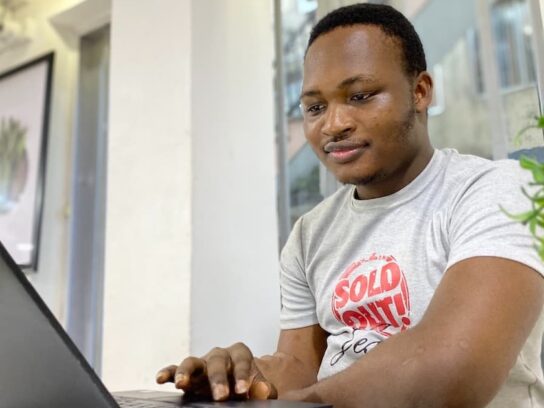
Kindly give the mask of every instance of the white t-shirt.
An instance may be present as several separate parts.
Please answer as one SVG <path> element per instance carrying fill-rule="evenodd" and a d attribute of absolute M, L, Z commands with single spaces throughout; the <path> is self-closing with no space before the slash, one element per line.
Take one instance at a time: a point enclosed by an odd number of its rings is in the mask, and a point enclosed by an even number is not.
<path fill-rule="evenodd" d="M 513 160 L 490 161 L 476 156 L 462 155 L 451 149 L 435 150 L 432 160 L 418 177 L 403 189 L 389 196 L 367 200 L 355 200 L 353 186 L 345 186 L 297 221 L 281 255 L 281 329 L 292 329 L 318 324 L 330 335 L 318 377 L 322 379 L 343 370 L 388 337 L 414 326 L 420 321 L 445 271 L 458 261 L 477 256 L 493 256 L 511 259 L 524 264 L 544 275 L 544 266 L 538 256 L 527 227 L 513 221 L 504 214 L 499 205 L 511 213 L 525 212 L 530 208 L 529 200 L 521 194 L 521 186 L 530 182 L 530 173 L 520 168 L 519 163 Z M 540 357 L 544 320 L 541 315 L 506 382 L 489 407 L 544 407 L 544 384 Z"/>

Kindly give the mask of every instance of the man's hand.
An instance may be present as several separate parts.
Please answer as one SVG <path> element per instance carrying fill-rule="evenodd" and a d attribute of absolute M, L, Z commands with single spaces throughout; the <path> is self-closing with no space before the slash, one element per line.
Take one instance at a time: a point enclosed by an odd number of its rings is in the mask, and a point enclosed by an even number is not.
<path fill-rule="evenodd" d="M 317 380 L 315 371 L 311 370 L 300 360 L 289 354 L 279 351 L 270 356 L 264 356 L 255 360 L 257 366 L 259 370 L 274 386 L 277 391 L 278 397 L 282 399 L 291 391 L 305 388 L 314 384 Z"/>
<path fill-rule="evenodd" d="M 176 387 L 187 393 L 212 398 L 217 401 L 223 401 L 229 399 L 277 399 L 277 391 L 274 385 L 265 379 L 257 367 L 254 357 L 248 347 L 241 343 L 237 343 L 227 348 L 215 348 L 201 358 L 189 357 L 183 360 L 179 366 L 173 365 L 164 368 L 157 373 L 156 382 L 162 384 L 169 382 L 174 382 Z"/>

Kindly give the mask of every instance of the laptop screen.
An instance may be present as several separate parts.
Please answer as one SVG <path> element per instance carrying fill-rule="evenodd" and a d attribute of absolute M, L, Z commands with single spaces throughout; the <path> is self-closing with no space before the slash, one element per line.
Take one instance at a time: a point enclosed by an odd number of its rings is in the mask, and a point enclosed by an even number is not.
<path fill-rule="evenodd" d="M 119 407 L 72 342 L 0 242 L 0 407 L 25 407 L 42 408 L 63 407 L 96 408 Z M 221 403 L 213 403 L 182 401 L 179 392 L 166 399 L 161 393 L 129 392 L 119 393 L 119 397 L 130 397 L 141 407 L 147 399 L 152 407 L 167 406 L 206 407 L 213 406 L 232 406 L 264 408 L 329 407 L 325 405 L 285 401 L 232 401 Z"/>
<path fill-rule="evenodd" d="M 84 408 L 116 407 L 116 405 L 57 322 L 15 263 L 0 243 L 0 382 L 2 390 L 0 394 L 0 407 L 41 407 L 70 406 Z"/>

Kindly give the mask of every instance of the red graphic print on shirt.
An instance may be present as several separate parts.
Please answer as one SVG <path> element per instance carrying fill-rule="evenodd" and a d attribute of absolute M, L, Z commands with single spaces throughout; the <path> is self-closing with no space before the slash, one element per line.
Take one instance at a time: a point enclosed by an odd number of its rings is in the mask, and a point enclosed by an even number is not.
<path fill-rule="evenodd" d="M 338 321 L 357 330 L 364 330 L 375 331 L 387 337 L 406 329 L 411 325 L 410 314 L 410 304 L 409 293 L 406 279 L 394 256 L 384 256 L 373 254 L 368 258 L 362 259 L 351 264 L 340 277 L 335 287 L 332 299 L 332 312 Z"/>

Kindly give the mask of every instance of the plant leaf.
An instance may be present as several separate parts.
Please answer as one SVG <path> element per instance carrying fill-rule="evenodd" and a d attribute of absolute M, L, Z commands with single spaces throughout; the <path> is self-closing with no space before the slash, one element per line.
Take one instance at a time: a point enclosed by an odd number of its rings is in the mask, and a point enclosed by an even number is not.
<path fill-rule="evenodd" d="M 536 235 L 537 219 L 536 217 L 532 217 L 529 222 L 529 229 L 532 235 L 534 236 Z"/>
<path fill-rule="evenodd" d="M 540 163 L 534 159 L 523 155 L 520 159 L 520 164 L 522 168 L 526 169 L 531 171 L 533 175 L 533 179 L 538 183 L 544 183 L 544 164 Z"/>
<path fill-rule="evenodd" d="M 518 214 L 512 214 L 510 213 L 501 206 L 501 209 L 508 217 L 517 222 L 526 223 L 532 218 L 535 216 L 535 211 L 533 210 Z"/>

